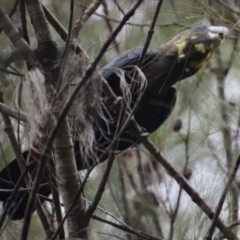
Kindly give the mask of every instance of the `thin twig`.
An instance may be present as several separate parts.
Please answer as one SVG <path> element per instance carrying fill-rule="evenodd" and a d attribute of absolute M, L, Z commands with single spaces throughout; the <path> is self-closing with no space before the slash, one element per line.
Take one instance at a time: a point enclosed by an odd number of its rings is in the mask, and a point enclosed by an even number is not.
<path fill-rule="evenodd" d="M 81 81 L 77 84 L 76 88 L 73 91 L 69 99 L 66 103 L 63 109 L 59 115 L 58 119 L 55 126 L 52 131 L 45 145 L 43 153 L 38 166 L 36 176 L 34 180 L 33 189 L 29 198 L 25 216 L 29 216 L 28 217 L 25 221 L 30 222 L 30 214 L 32 211 L 34 201 L 38 188 L 40 184 L 42 175 L 45 168 L 46 163 L 48 160 L 47 152 L 50 148 L 56 136 L 58 130 L 61 124 L 65 118 L 72 104 L 72 103 L 79 92 L 79 91 L 89 80 L 89 79 L 95 70 L 99 61 L 113 40 L 121 30 L 122 28 L 131 16 L 134 15 L 135 10 L 137 9 L 143 0 L 138 0 L 136 4 L 134 6 L 123 18 L 120 24 L 118 25 L 109 38 L 103 45 L 99 53 L 95 59 L 92 63 L 87 69 L 84 74 Z"/>
<path fill-rule="evenodd" d="M 81 191 L 78 195 L 76 199 L 75 197 L 76 189 L 80 189 L 80 184 L 79 179 L 75 177 L 77 175 L 77 171 L 75 162 L 74 153 L 73 147 L 69 148 L 61 148 L 64 146 L 72 146 L 71 135 L 70 130 L 67 123 L 69 118 L 65 117 L 62 122 L 60 127 L 61 131 L 58 131 L 54 141 L 54 151 L 57 159 L 56 166 L 57 174 L 59 178 L 63 183 L 59 186 L 63 200 L 65 211 L 68 212 L 67 216 L 68 221 L 68 225 L 70 237 L 80 237 L 87 238 L 87 230 L 88 223 L 83 217 L 85 213 L 85 209 L 84 202 L 81 196 L 80 197 Z M 102 0 L 95 0 L 90 6 L 76 22 L 72 30 L 72 21 L 73 13 L 74 1 L 70 2 L 70 12 L 69 35 L 67 39 L 66 47 L 64 53 L 60 74 L 54 96 L 52 98 L 51 109 L 54 109 L 54 105 L 60 101 L 63 106 L 67 97 L 65 89 L 69 87 L 69 67 L 65 64 L 74 57 L 75 53 L 74 51 L 70 51 L 70 44 L 74 41 L 76 36 L 75 34 L 79 35 L 81 29 L 92 14 L 97 9 L 100 4 Z M 75 66 L 74 69 L 77 71 L 82 72 L 86 64 L 84 61 L 80 64 Z M 68 209 L 69 208 L 74 201 L 75 212 Z M 58 117 L 58 113 L 54 115 L 56 115 L 56 120 Z M 70 171 L 73 175 L 68 175 Z M 66 181 L 61 179 L 69 179 Z M 79 29 L 79 24 L 81 26 Z M 66 163 L 68 167 L 66 168 Z M 61 226 L 61 223 L 58 225 Z"/>
<path fill-rule="evenodd" d="M 49 174 L 51 171 L 50 177 L 50 185 L 52 196 L 54 209 L 56 214 L 57 225 L 59 228 L 59 239 L 65 239 L 65 235 L 64 228 L 62 227 L 60 227 L 60 225 L 63 219 L 62 214 L 60 198 L 57 184 L 56 179 L 56 171 L 53 159 L 50 159 L 50 160 L 47 165 L 48 170 Z"/>
<path fill-rule="evenodd" d="M 63 26 L 53 14 L 42 4 L 43 10 L 46 17 L 49 22 L 52 26 L 57 32 L 64 41 L 67 41 L 68 34 L 66 30 Z"/>
<path fill-rule="evenodd" d="M 133 229 L 124 222 L 122 221 L 118 218 L 109 212 L 102 208 L 98 206 L 97 205 L 97 209 L 98 209 L 103 212 L 107 215 L 109 216 L 121 224 L 121 225 L 118 226 L 122 226 L 126 228 L 127 229 L 129 229 L 133 231 L 131 232 L 136 232 L 136 234 L 143 234 L 140 236 L 147 236 L 152 237 L 146 233 L 138 231 Z M 51 203 L 53 203 L 53 200 L 44 196 L 39 194 L 39 197 L 42 199 Z M 90 204 L 92 204 L 92 202 L 87 199 L 83 197 L 84 200 Z M 82 184 L 83 184 L 82 187 L 83 188 L 85 183 L 84 183 L 86 178 L 87 181 L 88 176 L 85 176 L 85 177 Z M 56 235 L 51 237 L 53 238 L 54 237 L 57 235 L 55 234 L 53 235 Z M 79 190 L 79 193 L 81 193 L 81 190 Z M 74 207 L 74 202 L 72 206 Z M 89 171 L 87 174 L 90 173 Z M 60 205 L 63 206 L 63 204 Z M 95 218 L 93 217 L 92 217 L 93 219 Z"/>
<path fill-rule="evenodd" d="M 21 192 L 29 192 L 29 190 L 32 190 L 32 187 L 24 187 L 26 188 L 21 187 L 16 191 Z M 15 190 L 13 189 L 0 189 L 0 192 L 12 192 Z M 13 186 L 15 185 L 10 183 L 12 182 L 4 181 L 5 183 L 9 184 L 10 187 L 10 185 Z M 41 183 L 40 188 L 49 184 L 50 183 L 45 183 L 43 184 L 42 185 Z M 5 179 L 1 179 L 0 181 L 3 180 Z"/>
<path fill-rule="evenodd" d="M 179 133 L 180 136 L 183 140 L 185 144 L 185 152 L 186 158 L 184 167 L 183 171 L 184 177 L 187 171 L 189 160 L 189 147 L 190 137 L 191 119 L 191 102 L 189 103 L 190 107 L 190 108 L 188 112 L 188 124 L 187 133 L 186 137 L 184 137 Z M 173 239 L 174 231 L 174 225 L 178 212 L 180 204 L 182 193 L 182 188 L 180 187 L 178 194 L 177 200 L 174 211 L 173 212 L 170 216 L 171 216 L 169 236 L 169 240 L 171 240 Z"/>
<path fill-rule="evenodd" d="M 2 103 L 0 103 L 0 112 L 5 114 L 17 120 L 19 120 L 25 122 L 29 122 L 29 119 L 32 118 L 32 117 L 28 115 L 23 112 L 13 109 Z"/>
<path fill-rule="evenodd" d="M 203 212 L 211 219 L 213 219 L 214 213 L 212 210 L 206 203 L 199 195 L 189 184 L 181 174 L 164 158 L 156 147 L 146 138 L 141 138 L 143 144 L 149 151 L 152 155 L 168 172 L 184 190 L 190 197 L 194 203 L 196 203 Z M 219 229 L 226 237 L 231 239 L 236 240 L 238 239 L 235 234 L 231 231 L 229 231 L 225 225 L 218 217 L 216 225 Z M 133 127 L 134 127 L 136 130 L 137 126 L 135 128 L 133 123 Z M 139 128 L 139 133 L 141 133 L 141 131 Z"/>
<path fill-rule="evenodd" d="M 151 142 L 146 139 L 143 139 L 144 144 L 145 144 L 152 154 L 157 158 L 159 162 L 163 162 L 162 163 L 166 169 L 170 170 L 172 176 L 176 179 L 178 183 L 182 185 L 182 186 L 188 194 L 192 197 L 193 201 L 197 203 L 197 204 L 200 208 L 204 209 L 204 211 L 211 219 L 213 215 L 213 213 L 211 210 L 206 204 L 199 196 L 190 186 L 180 174 L 174 169 L 172 167 L 165 159 L 161 159 L 163 158 L 156 148 L 153 146 Z M 220 230 L 224 232 L 225 228 L 225 226 L 219 219 L 217 225 L 220 229 Z M 237 239 L 235 235 L 230 231 L 230 232 L 224 234 L 228 235 L 227 234 L 233 239 Z M 105 83 L 104 88 L 106 93 L 112 92 Z M 90 71 L 86 72 L 87 77 L 89 77 L 89 72 Z M 90 73 L 90 75 L 93 70 L 90 68 L 91 69 Z M 140 129 L 137 130 L 141 133 Z M 85 80 L 86 77 L 82 78 Z"/>
<path fill-rule="evenodd" d="M 120 12 L 124 15 L 125 15 L 125 13 L 123 9 L 121 7 L 117 0 L 113 0 L 114 3 L 117 7 Z"/>
<path fill-rule="evenodd" d="M 61 58 L 65 59 L 67 54 L 67 51 L 69 47 L 71 37 L 71 33 L 73 24 L 73 20 L 74 8 L 74 1 L 72 0 L 70 0 L 70 15 L 68 27 L 68 32 L 67 36 L 65 49 L 63 55 L 63 57 Z"/>
<path fill-rule="evenodd" d="M 214 240 L 225 240 L 225 239 L 222 233 L 221 232 L 219 233 L 215 236 Z M 238 222 L 235 222 L 229 225 L 227 228 L 231 229 L 235 227 L 240 225 L 240 224 L 239 220 Z"/>
<path fill-rule="evenodd" d="M 125 116 L 126 109 L 126 105 L 124 104 L 121 109 L 114 138 L 115 141 L 113 141 L 112 146 L 113 151 L 111 151 L 107 165 L 106 170 L 104 174 L 93 202 L 89 208 L 86 214 L 89 218 L 90 218 L 96 208 L 96 207 L 100 200 L 102 195 L 112 166 L 114 158 L 114 154 L 113 153 L 117 147 L 117 142 L 118 136 L 121 130 L 121 127 L 123 130 L 123 124 Z M 162 1 L 159 1 L 153 20 L 149 31 L 149 35 L 144 46 L 144 49 L 138 63 L 140 66 L 143 59 L 149 45 L 152 35 L 154 31 L 153 31 L 157 17 L 159 13 Z M 127 121 L 125 121 L 125 125 L 126 125 L 129 119 L 130 119 L 129 117 Z"/>
<path fill-rule="evenodd" d="M 94 216 L 93 214 L 92 219 L 102 222 L 106 223 L 114 227 L 124 231 L 132 234 L 139 237 L 151 240 L 164 240 L 161 238 L 157 238 L 153 236 L 147 234 L 137 230 L 135 230 L 128 226 L 127 227 L 122 225 L 117 224 L 113 222 L 107 220 L 95 215 Z"/>
<path fill-rule="evenodd" d="M 156 27 L 168 27 L 172 26 L 181 27 L 187 27 L 184 25 L 176 22 L 172 22 L 172 23 L 161 24 L 157 24 Z M 96 12 L 93 14 L 95 15 L 102 18 L 107 19 L 113 22 L 119 23 L 122 21 L 112 18 L 105 16 L 107 15 L 100 14 Z M 137 27 L 150 27 L 151 24 L 141 24 L 129 22 L 127 22 L 126 25 Z M 74 3 L 80 7 L 85 8 L 86 8 L 85 6 L 79 3 Z"/>
<path fill-rule="evenodd" d="M 73 43 L 77 43 L 78 36 L 80 31 L 84 25 L 84 24 L 92 15 L 100 5 L 101 4 L 103 0 L 94 0 L 92 4 L 86 9 L 80 19 L 76 22 L 72 32 L 72 41 Z"/>
<path fill-rule="evenodd" d="M 71 32 L 66 32 L 61 26 L 61 25 L 57 28 L 66 33 L 66 46 L 64 52 L 63 59 L 59 76 L 56 89 L 52 101 L 51 106 L 53 106 L 58 96 L 62 94 L 62 92 L 65 88 L 61 86 L 62 84 L 65 67 L 68 60 L 70 58 L 74 55 L 75 52 L 73 48 L 71 52 L 69 52 L 70 45 L 77 45 L 77 44 L 73 42 L 77 42 L 78 36 L 82 28 L 86 22 L 97 9 L 103 0 L 95 0 L 84 12 L 82 16 L 77 20 L 72 29 L 72 25 L 73 9 L 73 5 L 74 1 L 71 2 L 70 7 L 70 12 L 72 12 L 70 18 L 69 29 L 69 31 L 71 27 Z M 51 17 L 50 19 L 53 21 L 55 19 Z M 54 21 L 55 24 L 57 25 L 58 22 Z M 64 85 L 68 87 L 68 84 Z M 78 46 L 79 50 L 81 49 Z M 49 16 L 51 16 L 50 13 Z"/>
<path fill-rule="evenodd" d="M 20 1 L 16 0 L 15 1 L 15 2 L 12 9 L 9 14 L 9 18 L 11 18 L 16 11 L 18 6 L 18 2 Z M 2 28 L 0 28 L 0 34 L 2 32 Z"/>
<path fill-rule="evenodd" d="M 214 232 L 214 230 L 216 226 L 217 219 L 219 216 L 226 197 L 231 188 L 231 185 L 235 177 L 239 167 L 240 163 L 240 155 L 239 155 L 230 173 L 228 180 L 224 189 L 222 193 L 218 203 L 216 209 L 214 216 L 212 220 L 212 223 L 208 231 L 208 236 L 207 234 L 206 240 L 211 240 Z"/>
<path fill-rule="evenodd" d="M 97 205 L 97 209 L 98 209 L 103 212 L 107 215 L 114 219 L 122 225 L 128 227 L 129 227 L 127 224 L 112 214 L 104 209 L 98 206 Z M 87 199 L 83 197 L 84 200 L 90 204 L 92 204 L 92 202 Z"/>
<path fill-rule="evenodd" d="M 121 199 L 122 205 L 121 203 L 121 208 L 120 208 L 122 213 L 124 222 L 129 225 L 129 219 L 131 216 L 131 211 L 130 211 L 127 199 L 126 189 L 125 185 L 123 172 L 122 167 L 123 166 L 118 165 L 119 174 L 119 178 L 120 186 L 121 187 L 119 192 L 121 193 Z M 129 235 L 126 235 L 126 238 L 129 239 L 130 239 Z"/>
<path fill-rule="evenodd" d="M 54 240 L 57 236 L 61 230 L 62 227 L 68 216 L 73 209 L 79 198 L 79 197 L 81 194 L 85 185 L 90 174 L 93 168 L 90 168 L 87 172 L 77 193 L 72 203 L 62 220 L 59 224 L 58 227 L 55 232 L 51 237 L 51 240 Z"/>
<path fill-rule="evenodd" d="M 8 136 L 12 147 L 16 157 L 19 167 L 22 173 L 25 169 L 26 165 L 24 160 L 20 149 L 19 149 L 17 140 L 14 133 L 14 129 L 10 119 L 8 115 L 4 113 L 2 113 L 3 118 L 5 126 L 5 132 L 6 132 Z M 0 92 L 0 101 L 3 105 L 4 103 L 3 98 L 3 94 Z"/>
<path fill-rule="evenodd" d="M 102 3 L 105 15 L 108 17 L 109 16 L 109 12 L 108 7 L 106 0 L 104 0 Z M 111 34 L 113 30 L 113 27 L 110 21 L 108 20 L 110 19 L 105 18 L 105 21 L 110 33 Z M 114 49 L 115 49 L 117 54 L 120 54 L 119 45 L 120 44 L 118 44 L 116 39 L 114 39 L 113 42 Z"/>
<path fill-rule="evenodd" d="M 18 194 L 18 190 L 20 187 L 24 179 L 28 172 L 28 170 L 31 166 L 31 164 L 27 166 L 26 166 L 25 170 L 22 172 L 20 177 L 19 177 L 17 182 L 12 193 L 5 203 L 5 206 L 3 211 L 1 215 L 0 222 L 0 230 L 3 226 L 3 225 L 5 218 L 7 214 L 7 208 L 8 210 L 12 202 L 17 195 Z"/>
<path fill-rule="evenodd" d="M 240 10 L 238 8 L 240 7 L 235 6 L 235 8 L 233 8 L 223 1 L 221 0 L 214 0 L 229 10 L 233 13 L 238 14 L 236 15 L 240 16 Z"/>
<path fill-rule="evenodd" d="M 218 53 L 218 57 L 217 57 L 219 69 L 216 75 L 217 75 L 218 90 L 218 94 L 221 101 L 220 104 L 220 111 L 221 117 L 226 126 L 222 129 L 223 140 L 225 153 L 226 155 L 226 159 L 228 170 L 229 173 L 234 160 L 233 158 L 232 147 L 232 142 L 233 140 L 231 135 L 230 126 L 230 122 L 229 115 L 226 108 L 226 99 L 224 85 L 227 76 L 232 66 L 235 54 L 238 50 L 238 40 L 233 40 L 233 47 L 231 53 L 231 55 L 227 63 L 226 67 L 223 66 L 223 62 L 221 58 L 219 48 L 217 52 Z M 234 222 L 238 220 L 238 194 L 233 187 L 231 187 L 231 191 L 229 203 L 230 205 L 230 215 L 232 222 Z"/>
<path fill-rule="evenodd" d="M 10 74 L 16 76 L 22 77 L 26 75 L 19 73 L 10 71 L 3 68 L 0 68 L 0 71 L 4 72 L 8 74 Z M 11 67 L 10 65 L 9 67 Z"/>
<path fill-rule="evenodd" d="M 13 126 L 12 126 L 10 118 L 4 113 L 2 113 L 3 120 L 5 125 L 5 131 L 8 137 L 14 152 L 18 163 L 19 169 L 20 167 L 21 172 L 24 172 L 26 169 L 26 165 L 21 152 L 18 146 L 17 140 L 13 131 Z M 8 212 L 10 205 L 11 204 L 7 204 L 7 206 L 5 206 L 4 213 Z M 1 92 L 0 95 L 0 102 L 3 103 L 3 97 Z M 5 217 L 3 213 L 1 220 Z M 1 223 L 0 225 L 1 227 Z"/>
<path fill-rule="evenodd" d="M 113 237 L 117 239 L 124 240 L 126 239 L 121 237 L 120 237 L 113 234 L 106 233 L 102 232 L 98 232 L 96 233 L 100 234 Z"/>
<path fill-rule="evenodd" d="M 116 138 L 116 137 L 121 130 L 123 121 L 125 114 L 124 108 L 123 105 L 122 105 L 118 120 L 113 142 L 111 150 L 113 150 L 109 152 L 108 158 L 107 165 L 99 186 L 92 203 L 89 207 L 86 213 L 86 216 L 87 220 L 91 220 L 90 219 L 97 207 L 100 201 L 102 196 L 105 189 L 106 184 L 112 167 L 115 156 L 114 151 L 116 151 L 118 144 L 118 138 Z"/>
<path fill-rule="evenodd" d="M 39 67 L 39 64 L 35 61 L 34 56 L 34 54 L 32 50 L 23 38 L 17 29 L 11 21 L 11 19 L 7 16 L 1 6 L 0 9 L 0 25 L 9 39 L 17 50 L 19 51 L 24 60 L 25 60 L 33 67 Z"/>
<path fill-rule="evenodd" d="M 141 67 L 143 59 L 144 59 L 146 53 L 152 38 L 153 34 L 154 34 L 154 30 L 159 13 L 162 5 L 163 0 L 162 2 L 162 0 L 158 0 L 158 1 L 154 15 L 151 23 L 150 28 L 149 28 L 147 37 L 142 51 L 141 54 L 140 58 L 138 59 L 137 66 L 140 67 Z"/>
<path fill-rule="evenodd" d="M 23 37 L 28 44 L 30 45 L 28 33 L 27 28 L 26 14 L 25 1 L 26 0 L 19 0 L 20 17 L 21 21 L 22 33 Z"/>
<path fill-rule="evenodd" d="M 162 0 L 159 0 L 157 4 L 153 19 L 148 32 L 148 36 L 147 37 L 142 51 L 137 63 L 137 66 L 141 69 L 142 62 L 144 58 L 150 43 L 153 35 L 156 22 L 158 16 L 161 8 L 162 2 Z M 132 110 L 132 112 L 129 116 L 123 117 L 122 122 L 121 124 L 123 129 L 125 128 L 133 114 L 137 108 L 140 101 L 143 93 L 142 93 L 140 94 L 139 94 L 135 105 Z M 130 90 L 131 94 L 132 93 L 134 92 L 135 82 L 133 81 L 131 81 Z M 137 79 L 137 70 L 135 70 L 133 74 L 133 79 Z M 127 110 L 127 104 L 123 104 L 123 112 L 126 112 Z M 118 137 L 120 136 L 115 136 Z M 124 121 L 124 125 L 123 123 Z"/>

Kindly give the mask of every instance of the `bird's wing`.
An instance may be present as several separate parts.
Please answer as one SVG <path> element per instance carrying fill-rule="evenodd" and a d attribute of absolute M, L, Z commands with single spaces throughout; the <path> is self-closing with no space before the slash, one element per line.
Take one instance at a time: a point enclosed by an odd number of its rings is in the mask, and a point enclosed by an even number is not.
<path fill-rule="evenodd" d="M 177 93 L 175 88 L 171 87 L 167 90 L 167 91 L 163 99 L 161 95 L 154 95 L 150 98 L 145 101 L 134 115 L 135 119 L 141 127 L 143 127 L 147 132 L 152 133 L 158 129 L 170 115 L 176 103 Z"/>
<path fill-rule="evenodd" d="M 118 69 L 122 69 L 128 71 L 134 69 L 133 66 L 137 64 L 138 60 L 141 55 L 143 48 L 138 47 L 140 48 L 137 48 L 131 49 L 121 54 L 102 69 L 101 68 L 100 73 L 107 82 L 117 96 L 122 95 L 119 83 L 119 77 L 116 73 Z M 148 50 L 145 55 L 144 58 L 142 65 L 143 67 L 147 64 L 151 61 L 152 61 L 155 56 L 155 55 L 152 51 Z M 126 80 L 129 84 L 129 79 L 127 76 Z"/>
<path fill-rule="evenodd" d="M 137 48 L 131 49 L 121 54 L 116 58 L 108 64 L 101 70 L 100 69 L 100 74 L 106 79 L 108 79 L 113 73 L 114 75 L 114 69 L 120 68 L 124 68 L 124 67 L 133 65 L 137 64 L 137 62 L 139 58 L 141 55 L 143 49 L 144 48 L 141 47 Z M 150 59 L 153 54 L 153 52 L 149 50 L 148 50 L 144 58 L 145 63 L 148 59 Z"/>

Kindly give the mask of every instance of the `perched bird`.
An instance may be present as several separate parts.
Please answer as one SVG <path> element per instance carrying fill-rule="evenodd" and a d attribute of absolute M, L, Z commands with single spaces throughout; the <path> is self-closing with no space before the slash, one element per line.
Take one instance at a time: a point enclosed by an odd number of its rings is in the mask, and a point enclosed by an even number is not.
<path fill-rule="evenodd" d="M 131 88 L 132 92 L 131 107 L 138 101 L 139 101 L 134 113 L 134 118 L 138 123 L 146 132 L 151 133 L 157 130 L 169 116 L 176 102 L 176 90 L 172 87 L 175 83 L 193 75 L 208 62 L 214 50 L 221 44 L 222 40 L 228 31 L 225 27 L 207 26 L 198 26 L 179 34 L 169 41 L 156 49 L 151 51 L 147 51 L 142 64 L 140 68 L 146 79 L 146 85 L 139 100 L 138 100 L 140 86 L 137 79 L 131 79 L 135 76 L 134 72 L 139 58 L 142 52 L 142 48 L 132 49 L 120 55 L 101 70 L 100 74 L 105 78 L 109 85 L 117 96 L 123 96 L 119 71 L 124 75 L 124 78 L 129 85 L 134 81 L 136 86 Z M 108 155 L 106 150 L 112 141 L 116 127 L 118 117 L 118 113 L 112 110 L 112 106 L 106 104 L 104 112 L 105 118 L 109 120 L 108 124 L 102 120 L 97 123 L 94 130 L 95 135 L 94 158 L 83 159 L 78 141 L 75 142 L 74 147 L 77 169 L 81 170 L 106 160 Z M 1 189 L 13 189 L 14 185 L 17 181 L 21 173 L 16 160 L 12 160 L 0 173 L 0 201 L 3 201 L 3 207 L 10 194 L 9 192 L 1 192 Z M 8 211 L 9 218 L 13 220 L 23 219 L 28 198 L 28 193 L 24 192 L 19 192 L 17 197 L 12 203 Z M 119 152 L 139 143 L 138 139 L 132 135 L 127 126 L 119 138 L 117 151 Z M 52 192 L 47 184 L 39 188 L 39 194 L 47 196 Z M 36 167 L 35 163 L 30 167 L 29 171 L 33 177 Z M 29 151 L 23 153 L 24 160 L 28 158 Z M 41 183 L 48 183 L 48 178 L 44 177 Z M 23 183 L 22 187 L 26 186 Z"/>

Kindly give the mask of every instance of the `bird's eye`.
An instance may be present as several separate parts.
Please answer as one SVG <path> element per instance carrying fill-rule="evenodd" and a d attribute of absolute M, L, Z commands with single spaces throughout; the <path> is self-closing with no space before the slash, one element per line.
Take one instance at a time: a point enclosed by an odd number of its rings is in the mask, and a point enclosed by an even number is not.
<path fill-rule="evenodd" d="M 188 67 L 186 67 L 184 71 L 187 73 L 190 73 L 190 68 Z"/>
<path fill-rule="evenodd" d="M 224 34 L 223 33 L 219 33 L 219 36 L 222 40 L 224 38 Z"/>

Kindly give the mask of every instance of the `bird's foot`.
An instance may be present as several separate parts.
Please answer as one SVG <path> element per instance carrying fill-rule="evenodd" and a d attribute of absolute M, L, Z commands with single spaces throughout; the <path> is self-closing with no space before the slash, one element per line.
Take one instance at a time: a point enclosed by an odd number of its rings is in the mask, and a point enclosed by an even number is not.
<path fill-rule="evenodd" d="M 150 134 L 150 133 L 146 131 L 147 132 L 142 132 L 139 136 L 140 138 L 144 138 L 149 136 Z"/>
<path fill-rule="evenodd" d="M 118 96 L 116 100 L 108 107 L 115 112 L 115 111 L 119 111 L 123 102 L 123 98 L 119 96 Z"/>
<path fill-rule="evenodd" d="M 140 135 L 135 132 L 136 131 L 132 131 L 130 130 L 126 132 L 132 137 L 136 137 L 140 139 L 141 142 L 141 138 L 145 138 L 149 136 L 150 134 L 145 128 L 141 127 L 141 134 Z"/>

